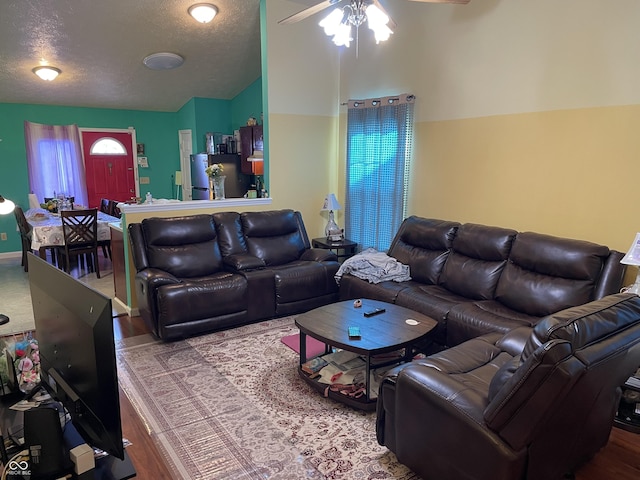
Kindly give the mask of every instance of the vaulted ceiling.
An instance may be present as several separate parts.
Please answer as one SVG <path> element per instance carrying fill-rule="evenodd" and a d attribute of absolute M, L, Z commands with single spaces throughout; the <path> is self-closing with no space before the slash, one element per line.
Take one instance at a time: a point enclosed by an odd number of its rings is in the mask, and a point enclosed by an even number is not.
<path fill-rule="evenodd" d="M 0 5 L 0 103 L 27 103 L 175 112 L 192 97 L 231 99 L 260 77 L 260 25 L 259 0 L 211 0 L 220 12 L 210 24 L 199 24 L 188 13 L 188 7 L 199 0 L 119 0 L 99 1 L 77 0 L 1 0 Z M 150 70 L 141 63 L 145 57 L 155 52 L 169 52 L 184 56 L 184 65 L 174 70 Z M 44 82 L 31 71 L 45 61 L 63 71 L 53 82 Z"/>

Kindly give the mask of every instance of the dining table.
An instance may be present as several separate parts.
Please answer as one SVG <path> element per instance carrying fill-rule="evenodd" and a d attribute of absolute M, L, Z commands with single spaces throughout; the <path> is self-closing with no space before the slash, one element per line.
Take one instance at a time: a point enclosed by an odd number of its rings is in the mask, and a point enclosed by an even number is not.
<path fill-rule="evenodd" d="M 32 250 L 38 251 L 40 257 L 46 259 L 46 250 L 50 248 L 65 245 L 61 218 L 59 213 L 53 213 L 41 208 L 33 208 L 25 212 L 25 216 L 32 229 L 32 241 L 31 246 Z M 115 217 L 98 210 L 97 215 L 98 225 L 97 229 L 98 237 L 98 241 L 110 240 L 111 235 L 110 224 L 119 224 L 121 220 Z"/>

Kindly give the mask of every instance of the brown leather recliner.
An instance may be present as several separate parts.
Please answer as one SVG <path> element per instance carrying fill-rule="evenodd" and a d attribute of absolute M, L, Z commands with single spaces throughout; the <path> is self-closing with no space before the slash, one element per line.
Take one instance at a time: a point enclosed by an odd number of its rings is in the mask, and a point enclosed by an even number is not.
<path fill-rule="evenodd" d="M 190 217 L 168 218 L 151 218 L 129 225 L 128 230 L 136 269 L 135 286 L 141 316 L 156 336 L 166 340 L 186 337 L 207 331 L 224 328 L 247 322 L 248 318 L 247 306 L 250 300 L 247 280 L 243 275 L 225 270 L 212 215 L 195 215 Z"/>
<path fill-rule="evenodd" d="M 300 212 L 284 210 L 243 213 L 231 212 L 168 218 L 149 218 L 129 225 L 128 230 L 136 272 L 135 287 L 141 315 L 156 335 L 166 341 L 236 326 L 251 322 L 305 311 L 338 300 L 338 288 L 334 278 L 339 266 L 335 254 L 328 250 L 311 248 Z"/>
<path fill-rule="evenodd" d="M 545 318 L 532 329 L 522 326 L 502 336 L 496 333 L 481 336 L 429 357 L 396 368 L 388 373 L 381 385 L 378 399 L 377 426 L 378 441 L 394 452 L 399 460 L 426 480 L 554 480 L 573 472 L 607 443 L 620 395 L 620 386 L 640 366 L 640 297 L 629 294 L 614 294 L 593 302 L 561 311 Z"/>

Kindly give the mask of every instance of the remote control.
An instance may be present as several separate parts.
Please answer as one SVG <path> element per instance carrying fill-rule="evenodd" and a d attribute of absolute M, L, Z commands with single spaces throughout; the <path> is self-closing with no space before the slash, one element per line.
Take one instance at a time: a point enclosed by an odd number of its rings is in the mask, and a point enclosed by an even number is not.
<path fill-rule="evenodd" d="M 351 326 L 352 327 L 348 327 L 348 334 L 350 338 L 357 338 L 361 336 L 359 327 Z"/>
<path fill-rule="evenodd" d="M 369 317 L 383 313 L 386 311 L 384 308 L 377 308 L 372 310 L 364 312 L 364 316 L 367 317 Z"/>

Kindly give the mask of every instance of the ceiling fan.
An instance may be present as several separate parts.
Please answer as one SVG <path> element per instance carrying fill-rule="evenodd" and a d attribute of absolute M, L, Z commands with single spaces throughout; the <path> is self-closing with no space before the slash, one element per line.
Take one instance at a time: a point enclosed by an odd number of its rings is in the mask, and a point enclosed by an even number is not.
<path fill-rule="evenodd" d="M 370 29 L 373 30 L 377 43 L 388 39 L 396 25 L 378 0 L 325 0 L 279 21 L 280 24 L 289 24 L 303 20 L 332 6 L 337 6 L 334 10 L 318 24 L 324 28 L 326 34 L 333 37 L 333 41 L 336 45 L 349 47 L 350 41 L 354 39 L 351 36 L 351 27 L 356 26 L 356 53 L 357 55 L 358 32 L 360 26 L 367 20 Z M 467 4 L 471 0 L 410 0 L 427 3 L 438 3 Z"/>

